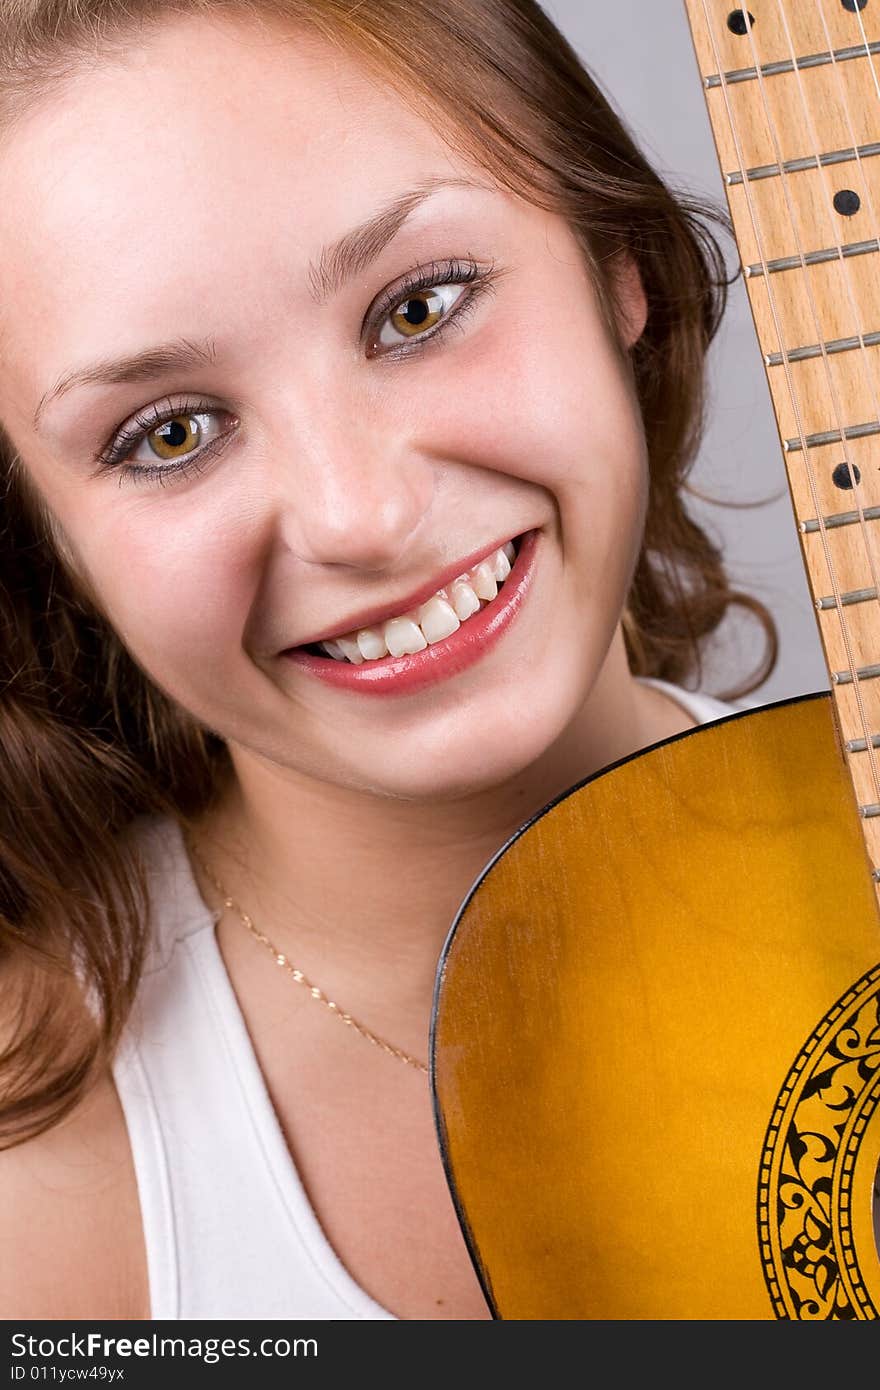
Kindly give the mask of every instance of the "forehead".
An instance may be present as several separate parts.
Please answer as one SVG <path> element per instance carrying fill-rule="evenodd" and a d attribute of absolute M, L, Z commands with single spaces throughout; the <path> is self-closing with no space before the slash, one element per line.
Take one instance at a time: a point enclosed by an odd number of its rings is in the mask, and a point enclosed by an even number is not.
<path fill-rule="evenodd" d="M 239 297 L 256 314 L 261 295 L 276 294 L 280 275 L 306 263 L 318 247 L 377 209 L 388 196 L 427 177 L 463 174 L 473 167 L 453 153 L 433 127 L 341 47 L 314 36 L 237 19 L 174 16 L 120 59 L 90 67 L 26 117 L 0 145 L 0 333 L 4 365 L 0 397 L 30 400 L 74 362 L 131 345 L 122 316 L 127 304 L 137 313 L 138 335 L 166 337 L 169 310 L 204 321 L 206 295 L 233 274 L 249 278 Z"/>

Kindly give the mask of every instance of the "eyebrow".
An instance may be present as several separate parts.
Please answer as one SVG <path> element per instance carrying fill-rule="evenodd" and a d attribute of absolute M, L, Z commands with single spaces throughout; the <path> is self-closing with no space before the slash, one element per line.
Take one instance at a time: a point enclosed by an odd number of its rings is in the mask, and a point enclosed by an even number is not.
<path fill-rule="evenodd" d="M 323 305 L 377 259 L 416 208 L 438 190 L 445 187 L 488 188 L 487 184 L 463 177 L 433 177 L 399 195 L 371 217 L 322 250 L 317 261 L 309 263 L 307 279 L 310 294 L 317 305 Z M 67 373 L 41 398 L 33 418 L 34 430 L 39 430 L 43 415 L 50 404 L 77 386 L 100 384 L 110 385 L 148 381 L 174 370 L 183 370 L 214 363 L 217 350 L 212 339 L 197 341 L 181 338 L 150 347 L 118 359 L 106 359 Z"/>

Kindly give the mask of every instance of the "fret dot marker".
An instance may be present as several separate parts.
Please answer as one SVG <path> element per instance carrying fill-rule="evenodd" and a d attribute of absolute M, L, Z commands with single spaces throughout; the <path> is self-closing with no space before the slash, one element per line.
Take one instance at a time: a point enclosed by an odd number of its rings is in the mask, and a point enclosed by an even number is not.
<path fill-rule="evenodd" d="M 832 480 L 835 486 L 841 489 L 850 490 L 853 486 L 853 481 L 857 486 L 861 480 L 861 475 L 858 466 L 843 461 L 835 467 L 832 473 Z"/>
<path fill-rule="evenodd" d="M 867 0 L 841 0 L 842 6 L 845 10 L 851 13 L 864 9 L 867 4 Z"/>
<path fill-rule="evenodd" d="M 860 196 L 852 189 L 843 189 L 834 194 L 833 203 L 835 210 L 843 216 L 852 216 L 860 209 L 861 203 Z"/>
<path fill-rule="evenodd" d="M 754 18 L 752 14 L 740 8 L 731 12 L 728 16 L 727 21 L 727 27 L 733 33 L 739 36 L 743 36 L 747 34 L 749 26 L 753 26 L 755 22 Z M 748 16 L 748 26 L 746 21 L 746 13 Z"/>

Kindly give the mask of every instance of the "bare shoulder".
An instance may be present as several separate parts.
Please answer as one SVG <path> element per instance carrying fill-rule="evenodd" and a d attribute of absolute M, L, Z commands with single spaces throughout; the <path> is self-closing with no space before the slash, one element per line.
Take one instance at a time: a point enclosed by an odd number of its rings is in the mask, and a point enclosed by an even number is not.
<path fill-rule="evenodd" d="M 125 1121 L 112 1077 L 109 1072 L 65 1119 L 50 1130 L 10 1149 L 0 1150 L 0 1320 L 148 1319 L 150 1315 L 145 1251 L 137 1187 Z"/>

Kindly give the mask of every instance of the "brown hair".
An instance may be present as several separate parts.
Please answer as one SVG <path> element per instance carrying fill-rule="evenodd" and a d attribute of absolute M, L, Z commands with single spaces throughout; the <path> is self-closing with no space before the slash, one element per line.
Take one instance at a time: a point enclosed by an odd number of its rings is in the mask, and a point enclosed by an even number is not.
<path fill-rule="evenodd" d="M 625 248 L 639 267 L 649 306 L 647 325 L 630 358 L 650 452 L 650 496 L 644 541 L 624 615 L 624 633 L 632 671 L 677 682 L 700 672 L 701 644 L 734 604 L 748 608 L 763 624 L 769 646 L 761 669 L 726 698 L 755 689 L 777 660 L 775 624 L 759 602 L 730 588 L 719 551 L 685 510 L 683 495 L 704 425 L 704 356 L 721 320 L 727 292 L 724 257 L 710 224 L 731 230 L 721 209 L 671 192 L 649 166 L 567 42 L 534 0 L 143 0 L 5 0 L 0 15 L 0 129 L 6 130 L 92 62 L 123 50 L 167 15 L 235 13 L 259 21 L 305 26 L 356 53 L 455 144 L 526 200 L 564 216 L 579 239 L 608 324 L 615 333 L 613 257 Z M 140 863 L 123 833 L 139 814 L 197 815 L 208 806 L 231 770 L 225 744 L 153 684 L 122 644 L 69 566 L 63 542 L 6 434 L 0 429 L 0 784 L 0 981 L 11 978 L 0 1055 L 0 1138 L 12 1144 L 44 1130 L 68 1113 L 113 1056 L 142 971 L 147 937 L 146 888 Z"/>

